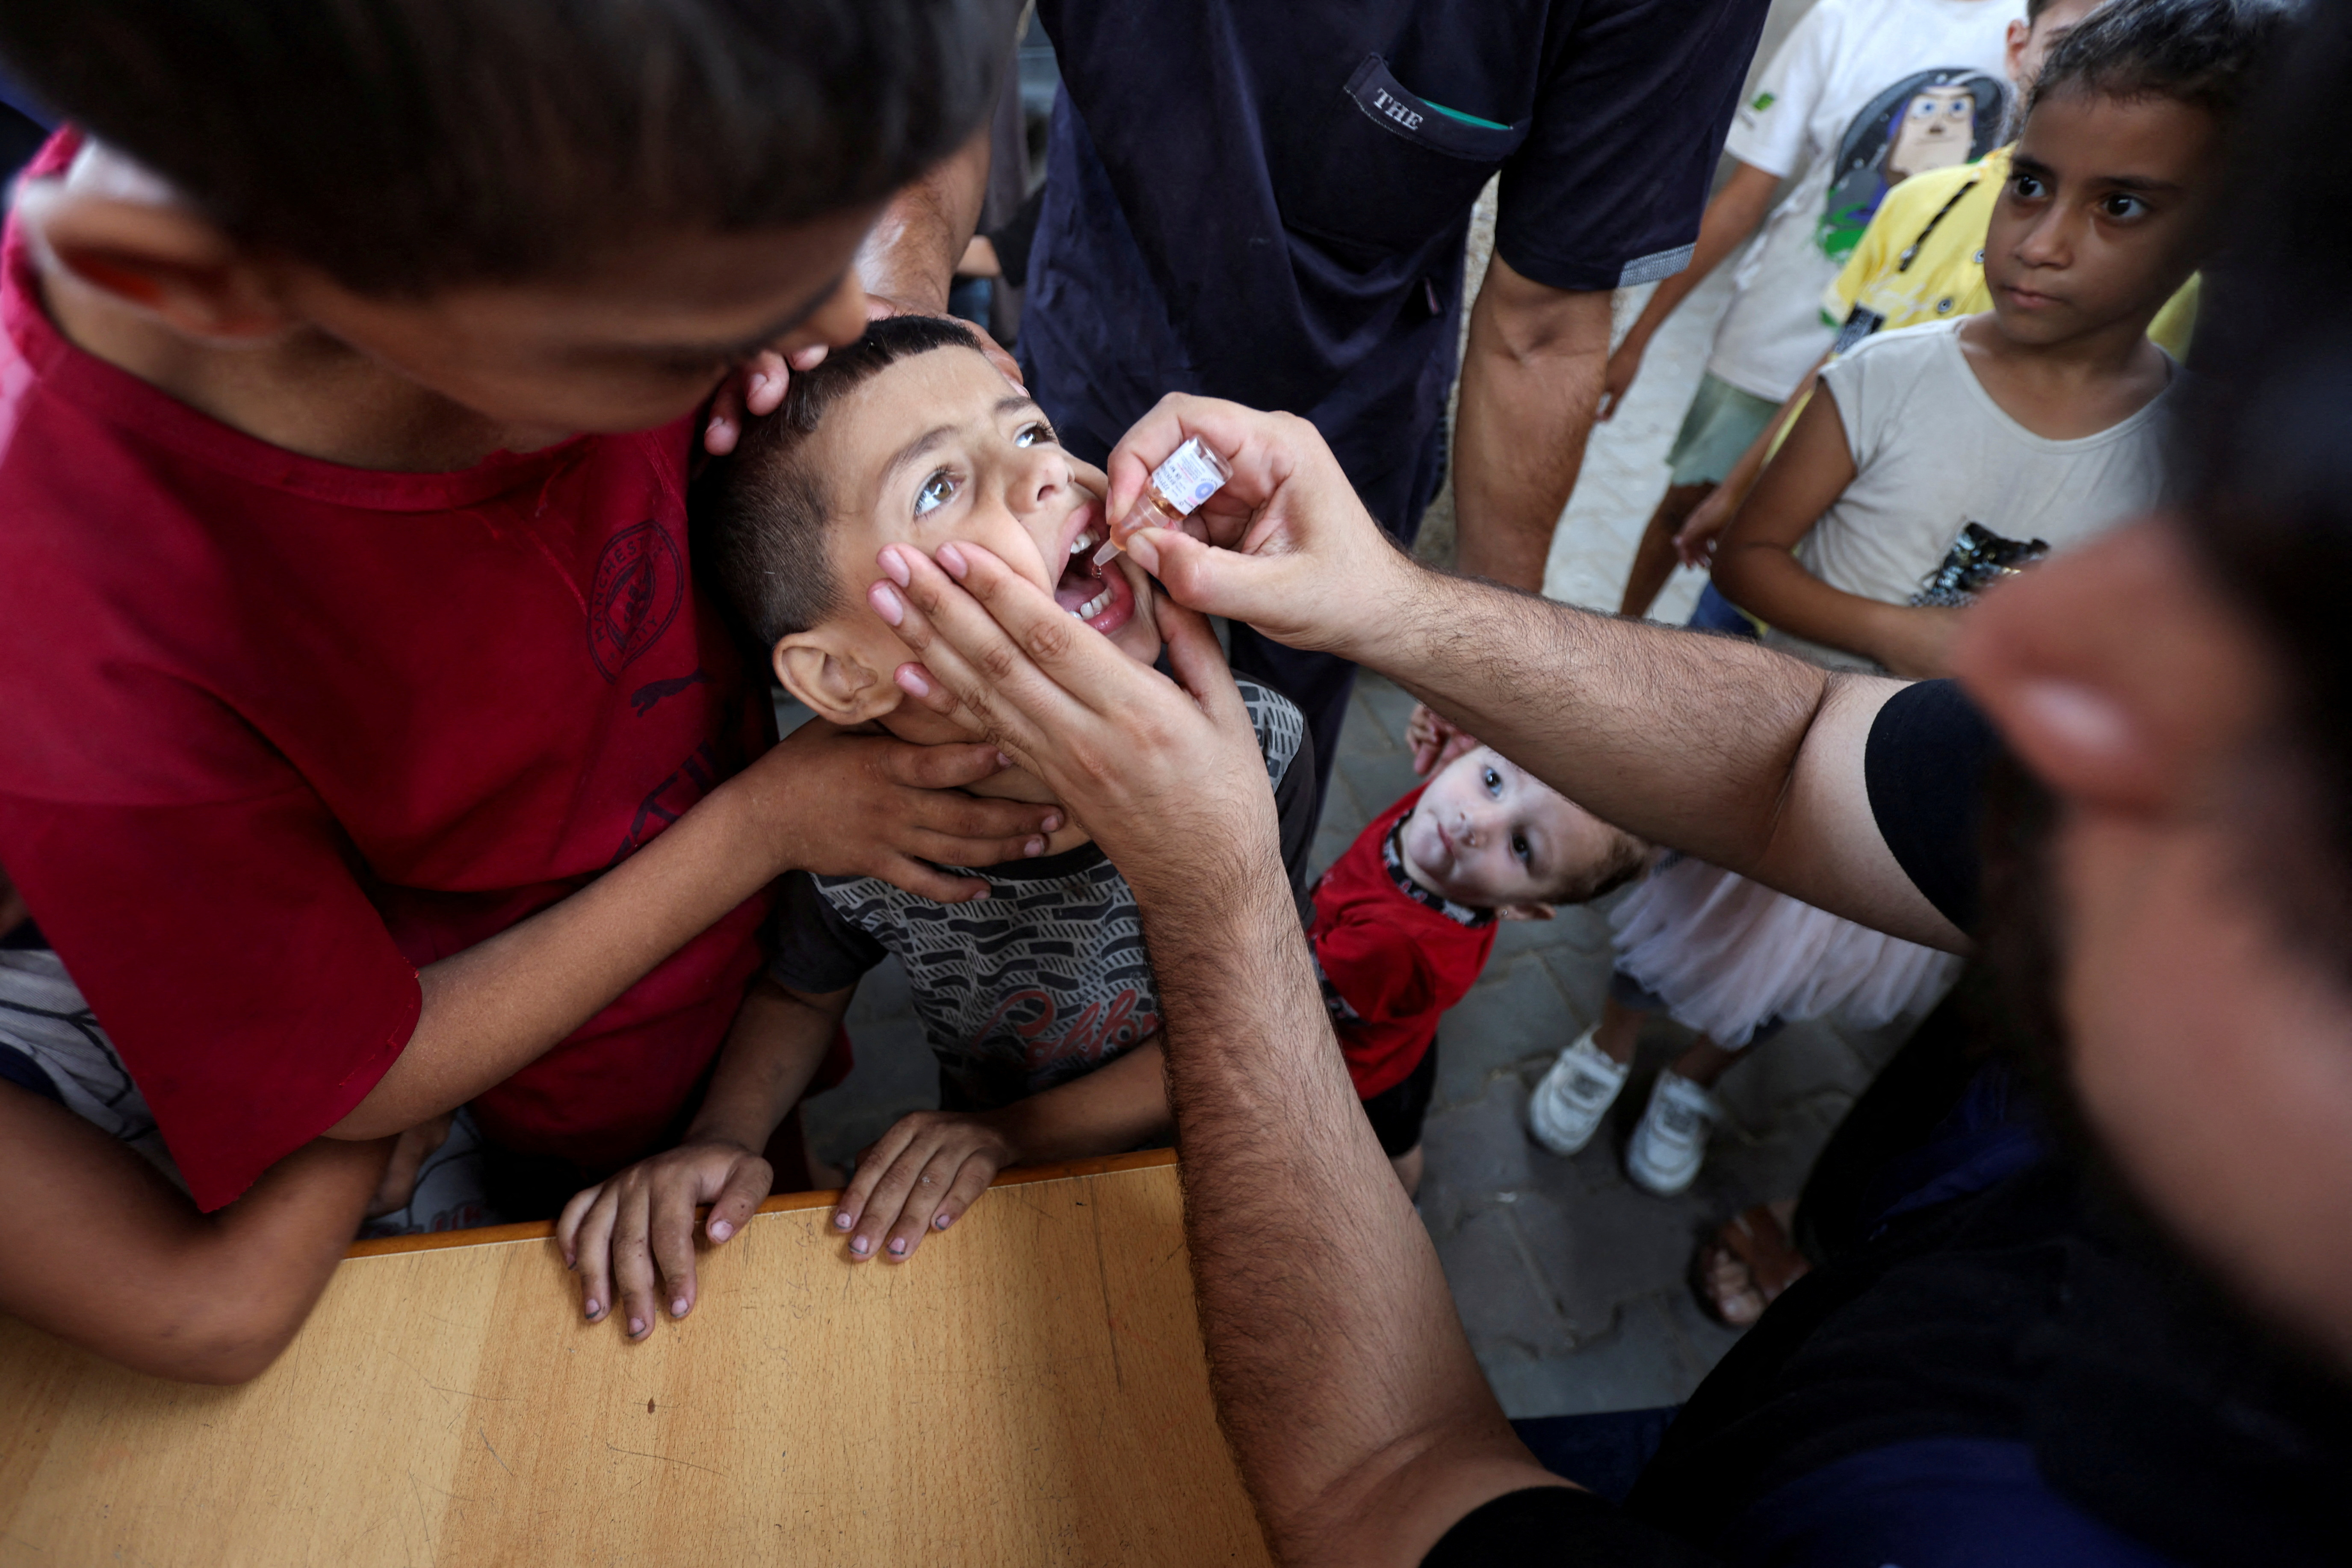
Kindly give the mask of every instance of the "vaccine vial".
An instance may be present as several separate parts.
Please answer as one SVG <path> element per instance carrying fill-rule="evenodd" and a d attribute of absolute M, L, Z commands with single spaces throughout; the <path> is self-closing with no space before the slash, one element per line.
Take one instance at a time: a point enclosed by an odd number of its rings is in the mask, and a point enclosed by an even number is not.
<path fill-rule="evenodd" d="M 1124 520 L 1113 529 L 1111 537 L 1097 552 L 1093 561 L 1098 570 L 1123 551 L 1119 540 L 1147 527 L 1174 528 L 1232 478 L 1231 465 L 1196 437 L 1189 439 L 1153 470 L 1146 489 Z"/>

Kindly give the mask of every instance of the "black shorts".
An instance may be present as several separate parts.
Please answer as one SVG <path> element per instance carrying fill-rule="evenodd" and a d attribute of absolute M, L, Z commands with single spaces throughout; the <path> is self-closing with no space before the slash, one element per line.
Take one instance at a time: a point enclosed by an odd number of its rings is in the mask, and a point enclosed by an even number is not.
<path fill-rule="evenodd" d="M 1434 1037 L 1417 1066 L 1403 1080 L 1360 1102 L 1384 1152 L 1392 1159 L 1406 1153 L 1421 1142 L 1423 1121 L 1433 1095 L 1438 1064 L 1439 1044 Z"/>

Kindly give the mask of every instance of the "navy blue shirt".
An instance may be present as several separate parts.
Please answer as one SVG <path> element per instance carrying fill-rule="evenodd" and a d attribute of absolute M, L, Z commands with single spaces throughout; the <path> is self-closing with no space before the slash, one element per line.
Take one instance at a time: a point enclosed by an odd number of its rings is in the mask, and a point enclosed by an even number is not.
<path fill-rule="evenodd" d="M 1526 277 L 1562 289 L 1601 290 L 1666 276 L 1686 265 L 1712 172 L 1767 6 L 1759 0 L 1040 0 L 1066 84 L 1053 116 L 1044 208 L 1031 260 L 1020 343 L 1032 388 L 1075 451 L 1097 458 L 1167 391 L 1189 391 L 1305 415 L 1318 426 L 1360 491 L 1415 464 L 1437 432 L 1453 377 L 1468 213 L 1485 182 L 1502 174 L 1496 252 Z"/>

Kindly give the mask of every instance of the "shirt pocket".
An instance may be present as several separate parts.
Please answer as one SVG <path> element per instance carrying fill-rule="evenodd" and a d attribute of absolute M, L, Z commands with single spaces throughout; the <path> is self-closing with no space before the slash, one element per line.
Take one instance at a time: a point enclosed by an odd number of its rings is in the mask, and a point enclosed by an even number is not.
<path fill-rule="evenodd" d="M 1278 199 L 1286 226 L 1373 259 L 1380 255 L 1418 249 L 1462 220 L 1486 182 L 1528 135 L 1531 119 L 1508 127 L 1469 121 L 1428 102 L 1401 84 L 1380 54 L 1370 54 L 1320 113 L 1308 116 L 1309 142 L 1292 162 Z"/>

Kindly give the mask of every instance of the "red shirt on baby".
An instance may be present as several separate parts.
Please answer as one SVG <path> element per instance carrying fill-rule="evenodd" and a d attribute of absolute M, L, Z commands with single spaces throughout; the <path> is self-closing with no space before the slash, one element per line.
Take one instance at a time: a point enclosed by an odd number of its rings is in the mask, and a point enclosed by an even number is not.
<path fill-rule="evenodd" d="M 1314 887 L 1311 942 L 1323 994 L 1357 1094 L 1367 1100 L 1403 1081 L 1417 1068 L 1434 1038 L 1441 1015 L 1462 999 L 1479 976 L 1496 940 L 1494 912 L 1457 904 L 1409 880 L 1399 857 L 1398 830 L 1423 793 L 1417 787 L 1371 823 Z"/>
<path fill-rule="evenodd" d="M 0 263 L 0 858 L 138 1082 L 198 1204 L 213 1210 L 356 1106 L 399 1056 L 420 1014 L 416 968 L 481 942 L 570 894 L 643 846 L 740 765 L 770 724 L 719 617 L 691 580 L 684 518 L 688 428 L 587 437 L 446 473 L 380 473 L 304 458 L 237 433 L 66 342 L 46 317 L 22 237 L 10 222 Z M 715 1053 L 758 958 L 764 894 L 689 943 L 551 1051 L 477 1100 L 478 1121 L 502 1144 L 604 1170 L 642 1154 L 677 1115 Z M 26 177 L 57 174 L 74 151 L 70 136 L 53 141 Z"/>

